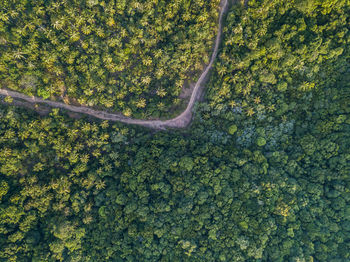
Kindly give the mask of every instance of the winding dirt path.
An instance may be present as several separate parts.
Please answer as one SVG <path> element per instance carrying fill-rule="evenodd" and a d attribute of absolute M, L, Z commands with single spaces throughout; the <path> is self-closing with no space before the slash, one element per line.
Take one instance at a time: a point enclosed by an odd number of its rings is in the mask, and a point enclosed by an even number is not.
<path fill-rule="evenodd" d="M 147 120 L 135 119 L 126 117 L 119 113 L 109 113 L 102 111 L 96 110 L 83 106 L 77 106 L 69 105 L 64 103 L 47 100 L 32 96 L 28 96 L 18 92 L 4 89 L 0 89 L 0 95 L 9 96 L 27 101 L 31 103 L 40 103 L 48 105 L 52 107 L 60 108 L 78 113 L 85 114 L 104 120 L 117 121 L 129 124 L 134 124 L 156 129 L 177 128 L 183 128 L 188 126 L 192 119 L 192 110 L 195 103 L 200 97 L 204 87 L 205 80 L 217 56 L 219 47 L 221 42 L 222 24 L 223 17 L 228 8 L 228 0 L 222 0 L 220 6 L 220 11 L 217 36 L 216 37 L 214 49 L 209 63 L 196 83 L 186 109 L 178 116 L 172 119 L 161 121 L 163 120 Z"/>

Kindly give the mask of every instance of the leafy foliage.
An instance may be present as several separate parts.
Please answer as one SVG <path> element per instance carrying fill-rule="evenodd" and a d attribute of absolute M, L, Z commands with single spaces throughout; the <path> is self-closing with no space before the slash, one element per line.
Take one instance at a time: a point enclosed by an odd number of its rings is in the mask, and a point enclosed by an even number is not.
<path fill-rule="evenodd" d="M 202 68 L 204 63 L 208 63 L 217 23 L 219 0 L 199 1 L 176 0 L 172 1 L 161 0 L 147 1 L 142 0 L 80 1 L 67 0 L 63 1 L 8 1 L 4 0 L 0 12 L 0 77 L 1 85 L 27 94 L 40 96 L 44 98 L 61 99 L 68 103 L 72 103 L 109 108 L 122 112 L 127 116 L 146 117 L 153 114 L 158 115 L 179 101 L 178 97 L 187 80 L 191 80 Z"/>
<path fill-rule="evenodd" d="M 239 57 L 250 56 L 253 51 L 245 40 L 239 47 L 235 47 L 226 41 L 209 86 L 208 101 L 198 104 L 193 124 L 190 130 L 152 133 L 146 130 L 103 121 L 92 122 L 88 119 L 73 120 L 55 108 L 45 117 L 8 105 L 0 107 L 0 261 L 238 261 L 350 261 L 350 255 L 350 72 L 349 46 L 344 44 L 332 28 L 343 15 L 347 16 L 348 5 L 341 1 L 335 6 L 332 1 L 250 1 L 247 9 L 233 8 L 227 19 L 227 40 L 239 21 L 247 24 L 245 31 L 254 26 L 269 24 L 269 34 L 279 31 L 285 19 L 294 24 L 284 13 L 297 14 L 306 21 L 328 29 L 319 35 L 323 43 L 328 41 L 328 53 L 317 55 L 323 59 L 309 61 L 309 47 L 305 46 L 305 56 L 291 52 L 309 68 L 319 67 L 318 77 L 304 74 L 297 68 L 283 64 L 275 70 L 270 69 L 274 62 L 268 58 L 262 59 L 271 74 L 263 74 L 261 65 L 254 69 L 255 60 L 246 67 L 221 74 L 219 68 L 228 68 L 226 62 L 237 59 L 237 53 L 229 50 L 239 48 Z M 255 82 L 250 95 L 232 92 L 238 86 L 247 86 L 252 78 Z M 250 74 L 251 79 L 244 78 L 234 84 L 228 78 L 240 72 Z M 327 59 L 333 47 L 343 49 L 342 53 Z M 259 41 L 259 48 L 266 48 L 271 44 L 268 39 Z M 217 97 L 218 92 L 230 92 L 230 99 Z M 275 72 L 290 75 L 292 79 L 281 84 L 283 77 Z M 316 37 L 308 28 L 305 38 Z M 251 31 L 251 39 L 258 38 L 256 31 Z M 247 106 L 252 108 L 250 113 L 244 112 Z M 245 14 L 240 19 L 236 12 Z M 282 60 L 287 49 L 284 45 Z"/>
<path fill-rule="evenodd" d="M 209 104 L 214 112 L 227 112 L 231 109 L 238 110 L 251 117 L 258 117 L 262 114 L 274 111 L 279 107 L 283 107 L 283 100 L 285 96 L 296 96 L 324 85 L 329 79 L 328 70 L 332 70 L 336 63 L 338 67 L 345 66 L 343 53 L 347 52 L 350 41 L 349 22 L 350 4 L 345 1 L 275 1 L 248 1 L 248 8 L 235 6 L 228 15 L 226 28 L 224 30 L 224 46 L 215 67 L 215 79 L 214 76 L 208 92 Z"/>

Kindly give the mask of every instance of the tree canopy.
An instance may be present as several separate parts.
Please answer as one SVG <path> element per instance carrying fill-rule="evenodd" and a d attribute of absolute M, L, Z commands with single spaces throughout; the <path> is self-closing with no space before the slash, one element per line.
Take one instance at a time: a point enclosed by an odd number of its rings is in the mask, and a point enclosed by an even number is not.
<path fill-rule="evenodd" d="M 175 0 L 171 1 L 161 0 L 118 0 L 100 1 L 96 0 L 82 1 L 71 0 L 57 1 L 8 1 L 4 0 L 0 12 L 0 85 L 30 95 L 53 99 L 60 99 L 68 103 L 78 104 L 112 109 L 137 118 L 156 117 L 181 103 L 179 96 L 182 88 L 195 78 L 209 60 L 214 38 L 216 34 L 219 0 L 201 1 Z"/>
<path fill-rule="evenodd" d="M 75 120 L 62 110 L 52 109 L 45 115 L 18 107 L 10 98 L 0 103 L 0 261 L 232 261 L 236 262 L 255 261 L 326 261 L 350 261 L 350 110 L 349 1 L 248 1 L 247 6 L 233 5 L 226 19 L 225 40 L 209 81 L 205 100 L 196 105 L 193 123 L 190 128 L 183 130 L 151 131 L 147 129 L 83 117 Z M 107 1 L 86 1 L 87 10 L 100 10 Z M 18 1 L 19 6 L 29 7 L 32 2 Z M 18 2 L 5 1 L 6 8 Z M 128 4 L 123 10 L 137 10 Z"/>

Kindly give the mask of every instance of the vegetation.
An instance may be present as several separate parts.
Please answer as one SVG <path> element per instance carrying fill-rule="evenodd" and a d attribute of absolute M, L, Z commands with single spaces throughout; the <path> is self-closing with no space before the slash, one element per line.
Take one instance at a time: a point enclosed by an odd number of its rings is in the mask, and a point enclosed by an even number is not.
<path fill-rule="evenodd" d="M 276 110 L 282 103 L 286 96 L 298 96 L 303 93 L 317 88 L 329 80 L 328 70 L 333 70 L 335 62 L 339 67 L 346 66 L 343 53 L 347 51 L 350 42 L 349 23 L 350 4 L 345 1 L 290 1 L 276 0 L 274 1 L 248 1 L 248 8 L 235 6 L 227 17 L 227 25 L 224 31 L 225 43 L 216 65 L 216 73 L 208 92 L 209 103 L 211 108 L 218 113 L 233 109 L 242 111 L 246 115 L 255 117 Z"/>
<path fill-rule="evenodd" d="M 242 127 L 233 135 L 219 129 L 214 123 L 199 123 L 185 136 L 179 132 L 148 135 L 140 131 L 105 122 L 90 123 L 85 120 L 70 120 L 56 111 L 46 117 L 39 117 L 17 109 L 2 106 L 0 132 L 1 199 L 0 210 L 0 256 L 3 261 L 106 261 L 254 261 L 260 259 L 267 261 L 345 261 L 350 259 L 350 209 L 350 177 L 350 128 L 349 87 L 339 83 L 331 88 L 326 88 L 312 99 L 301 99 L 307 110 L 314 110 L 305 123 L 303 109 L 296 117 L 285 122 L 278 121 L 274 114 L 274 121 L 264 124 Z M 264 146 L 253 143 L 263 134 L 266 141 Z"/>
<path fill-rule="evenodd" d="M 112 109 L 137 118 L 156 117 L 173 106 L 180 103 L 179 95 L 182 87 L 196 75 L 209 60 L 214 38 L 216 34 L 219 0 L 199 1 L 176 0 L 172 1 L 159 0 L 147 1 L 143 0 L 81 1 L 66 0 L 62 1 L 10 1 L 4 0 L 0 12 L 0 86 L 7 87 L 28 94 L 53 99 L 62 99 L 67 103 L 75 103 Z"/>
<path fill-rule="evenodd" d="M 349 3 L 345 1 L 249 1 L 247 8 L 234 6 L 228 14 L 224 44 L 209 83 L 206 101 L 197 105 L 194 121 L 190 129 L 156 132 L 115 123 L 85 119 L 73 120 L 57 108 L 48 115 L 40 116 L 9 104 L 0 106 L 0 261 L 264 261 L 326 261 L 350 261 L 350 102 Z M 305 24 L 303 30 L 297 30 L 302 20 Z M 266 27 L 266 33 L 259 32 Z"/>

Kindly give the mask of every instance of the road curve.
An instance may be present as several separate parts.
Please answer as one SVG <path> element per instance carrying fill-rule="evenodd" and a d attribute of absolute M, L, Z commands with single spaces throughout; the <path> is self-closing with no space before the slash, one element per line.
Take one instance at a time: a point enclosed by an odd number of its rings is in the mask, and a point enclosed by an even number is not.
<path fill-rule="evenodd" d="M 219 47 L 221 42 L 222 24 L 223 17 L 228 8 L 228 0 L 221 0 L 217 35 L 216 37 L 214 49 L 209 63 L 204 70 L 196 83 L 190 98 L 190 100 L 185 110 L 175 118 L 167 120 L 147 120 L 135 119 L 126 117 L 119 113 L 108 113 L 103 111 L 91 109 L 91 108 L 83 106 L 75 106 L 66 104 L 62 102 L 58 102 L 47 100 L 32 96 L 28 96 L 18 92 L 4 89 L 0 89 L 0 95 L 9 96 L 15 98 L 24 100 L 31 103 L 40 103 L 48 105 L 51 107 L 60 108 L 74 112 L 89 115 L 100 119 L 121 122 L 129 124 L 134 124 L 156 129 L 177 128 L 183 128 L 188 126 L 192 119 L 192 110 L 195 103 L 199 98 L 203 90 L 203 83 L 211 68 L 217 56 Z"/>

